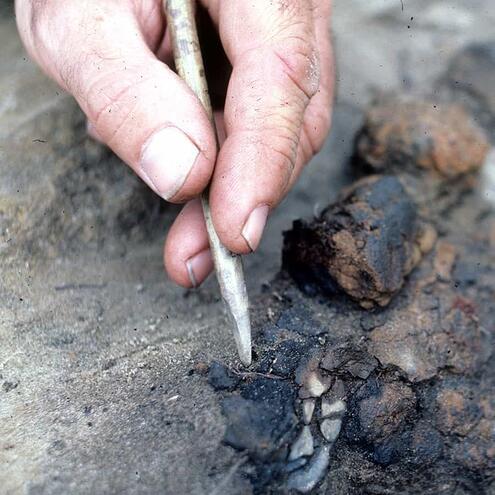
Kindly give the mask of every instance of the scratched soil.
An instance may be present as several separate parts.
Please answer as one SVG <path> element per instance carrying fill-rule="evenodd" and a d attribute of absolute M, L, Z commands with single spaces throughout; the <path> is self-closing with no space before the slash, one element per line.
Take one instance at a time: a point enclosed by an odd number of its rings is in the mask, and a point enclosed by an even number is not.
<path fill-rule="evenodd" d="M 362 127 L 365 109 L 380 91 L 408 91 L 463 103 L 493 141 L 495 117 L 494 8 L 491 1 L 415 1 L 351 1 L 335 1 L 335 29 L 339 87 L 332 134 L 297 186 L 271 219 L 259 252 L 245 259 L 255 325 L 256 362 L 248 373 L 237 366 L 233 342 L 214 280 L 195 292 L 175 288 L 164 276 L 161 257 L 163 240 L 176 211 L 149 193 L 115 157 L 85 136 L 83 117 L 70 98 L 58 90 L 26 58 L 15 31 L 11 2 L 0 2 L 0 385 L 0 492 L 8 494 L 122 493 L 241 494 L 312 490 L 316 493 L 493 493 L 493 367 L 489 364 L 494 328 L 494 154 L 490 154 L 476 181 L 447 195 L 444 188 L 416 188 L 424 176 L 400 178 L 413 201 L 428 194 L 438 202 L 429 217 L 420 203 L 416 214 L 436 229 L 435 245 L 401 273 L 401 281 L 386 286 L 392 300 L 385 310 L 360 308 L 360 293 L 349 296 L 338 289 L 332 297 L 317 283 L 281 271 L 283 235 L 299 217 L 309 222 L 329 204 L 334 204 L 342 187 L 351 184 L 364 170 L 356 168 L 354 140 Z M 313 398 L 315 409 L 304 429 Z M 411 247 L 420 238 L 409 232 Z"/>

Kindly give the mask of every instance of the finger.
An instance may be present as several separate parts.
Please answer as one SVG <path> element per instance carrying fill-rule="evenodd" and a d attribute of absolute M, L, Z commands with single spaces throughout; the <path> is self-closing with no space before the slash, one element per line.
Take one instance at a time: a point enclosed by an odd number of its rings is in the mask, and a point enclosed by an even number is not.
<path fill-rule="evenodd" d="M 287 189 L 296 161 L 304 114 L 308 104 L 319 87 L 319 62 L 315 42 L 313 16 L 310 3 L 304 0 L 286 2 L 288 8 L 282 9 L 280 2 L 250 1 L 235 0 L 226 4 L 220 15 L 220 29 L 225 48 L 233 67 L 225 105 L 225 123 L 227 138 L 221 149 L 214 174 L 210 196 L 213 220 L 220 238 L 227 247 L 236 252 L 248 252 L 257 248 L 269 212 L 280 200 Z"/>
<path fill-rule="evenodd" d="M 196 199 L 186 204 L 172 226 L 167 237 L 164 250 L 164 264 L 169 277 L 178 284 L 185 287 L 198 287 L 213 270 L 213 261 L 209 247 L 207 233 L 202 211 L 200 200 Z"/>
<path fill-rule="evenodd" d="M 64 87 L 73 94 L 101 139 L 115 151 L 155 191 L 166 200 L 181 201 L 199 194 L 207 184 L 213 168 L 216 150 L 213 131 L 201 103 L 175 73 L 155 57 L 142 33 L 142 25 L 131 2 L 100 2 L 90 0 L 82 10 L 77 2 L 63 2 L 58 1 L 45 2 L 42 8 L 42 18 L 35 22 L 37 26 L 27 38 L 37 47 L 33 51 L 49 73 Z"/>
<path fill-rule="evenodd" d="M 312 157 L 320 151 L 328 135 L 331 125 L 331 120 L 334 92 L 334 61 L 331 41 L 330 24 L 331 2 L 327 0 L 323 1 L 317 0 L 314 4 L 313 14 L 315 25 L 315 38 L 319 51 L 320 69 L 320 85 L 305 111 L 298 153 L 293 173 L 289 182 L 289 189 L 293 186 L 305 166 Z"/>

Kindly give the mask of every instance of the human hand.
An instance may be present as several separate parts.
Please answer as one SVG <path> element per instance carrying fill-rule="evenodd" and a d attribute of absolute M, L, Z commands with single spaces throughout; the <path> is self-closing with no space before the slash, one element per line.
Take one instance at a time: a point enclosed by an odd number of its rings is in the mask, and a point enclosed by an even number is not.
<path fill-rule="evenodd" d="M 223 110 L 218 116 L 218 125 L 224 128 L 225 138 L 217 154 L 214 131 L 200 102 L 182 80 L 167 65 L 172 57 L 161 1 L 119 0 L 16 0 L 16 15 L 20 34 L 32 58 L 64 89 L 73 95 L 88 118 L 90 133 L 106 144 L 136 172 L 155 192 L 168 201 L 187 203 L 170 229 L 164 251 L 165 265 L 170 277 L 181 286 L 189 287 L 199 285 L 213 269 L 206 230 L 198 196 L 211 180 L 210 203 L 214 225 L 222 242 L 233 252 L 247 253 L 257 248 L 269 213 L 282 199 L 294 183 L 306 163 L 321 147 L 330 127 L 330 111 L 333 89 L 333 64 L 329 32 L 330 0 L 202 0 L 218 30 L 221 42 L 232 67 Z"/>

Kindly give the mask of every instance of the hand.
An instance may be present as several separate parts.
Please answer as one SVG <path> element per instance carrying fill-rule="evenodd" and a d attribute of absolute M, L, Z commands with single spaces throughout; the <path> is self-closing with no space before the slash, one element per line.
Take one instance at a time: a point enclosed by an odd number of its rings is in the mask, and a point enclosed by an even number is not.
<path fill-rule="evenodd" d="M 166 269 L 173 280 L 186 287 L 199 285 L 213 268 L 199 200 L 195 199 L 211 180 L 210 200 L 214 224 L 223 243 L 234 252 L 247 253 L 258 247 L 269 212 L 278 204 L 294 183 L 305 164 L 320 149 L 329 130 L 333 80 L 333 67 L 329 32 L 330 0 L 202 0 L 218 30 L 223 47 L 232 67 L 223 112 L 218 119 L 227 135 L 217 155 L 214 132 L 200 103 L 186 85 L 167 65 L 173 59 L 160 0 L 16 0 L 16 14 L 20 33 L 29 53 L 56 82 L 75 97 L 88 119 L 90 130 L 119 156 L 160 196 L 171 202 L 188 201 L 169 232 L 164 252 Z"/>

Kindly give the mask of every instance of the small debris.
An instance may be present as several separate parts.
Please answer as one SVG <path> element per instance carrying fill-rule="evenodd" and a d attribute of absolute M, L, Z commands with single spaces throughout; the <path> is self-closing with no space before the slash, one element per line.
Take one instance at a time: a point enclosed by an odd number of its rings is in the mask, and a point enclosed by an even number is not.
<path fill-rule="evenodd" d="M 19 382 L 17 381 L 4 381 L 2 385 L 2 390 L 6 393 L 7 393 L 17 388 L 19 384 Z"/>
<path fill-rule="evenodd" d="M 306 399 L 302 401 L 303 422 L 307 425 L 311 423 L 311 422 L 315 407 L 315 403 L 316 403 L 315 399 Z"/>
<path fill-rule="evenodd" d="M 317 371 L 311 371 L 307 373 L 307 374 L 303 383 L 303 388 L 302 386 L 299 392 L 299 396 L 304 399 L 304 398 L 313 397 L 317 398 L 324 394 L 330 388 L 331 380 L 329 377 L 325 377 Z"/>
<path fill-rule="evenodd" d="M 324 445 L 315 451 L 315 453 L 307 465 L 303 468 L 293 472 L 289 475 L 287 485 L 289 489 L 296 490 L 301 493 L 310 493 L 322 479 L 326 473 L 329 463 L 330 446 Z"/>
<path fill-rule="evenodd" d="M 323 398 L 321 406 L 321 417 L 326 418 L 339 413 L 341 414 L 346 411 L 346 405 L 344 401 L 340 400 L 332 400 L 327 398 Z"/>
<path fill-rule="evenodd" d="M 314 441 L 309 426 L 304 425 L 301 432 L 294 443 L 292 444 L 289 457 L 289 461 L 293 461 L 301 457 L 305 456 L 309 456 L 313 454 L 314 450 Z"/>
<path fill-rule="evenodd" d="M 342 423 L 342 419 L 324 419 L 320 424 L 320 430 L 325 439 L 330 443 L 335 441 L 339 435 Z"/>

